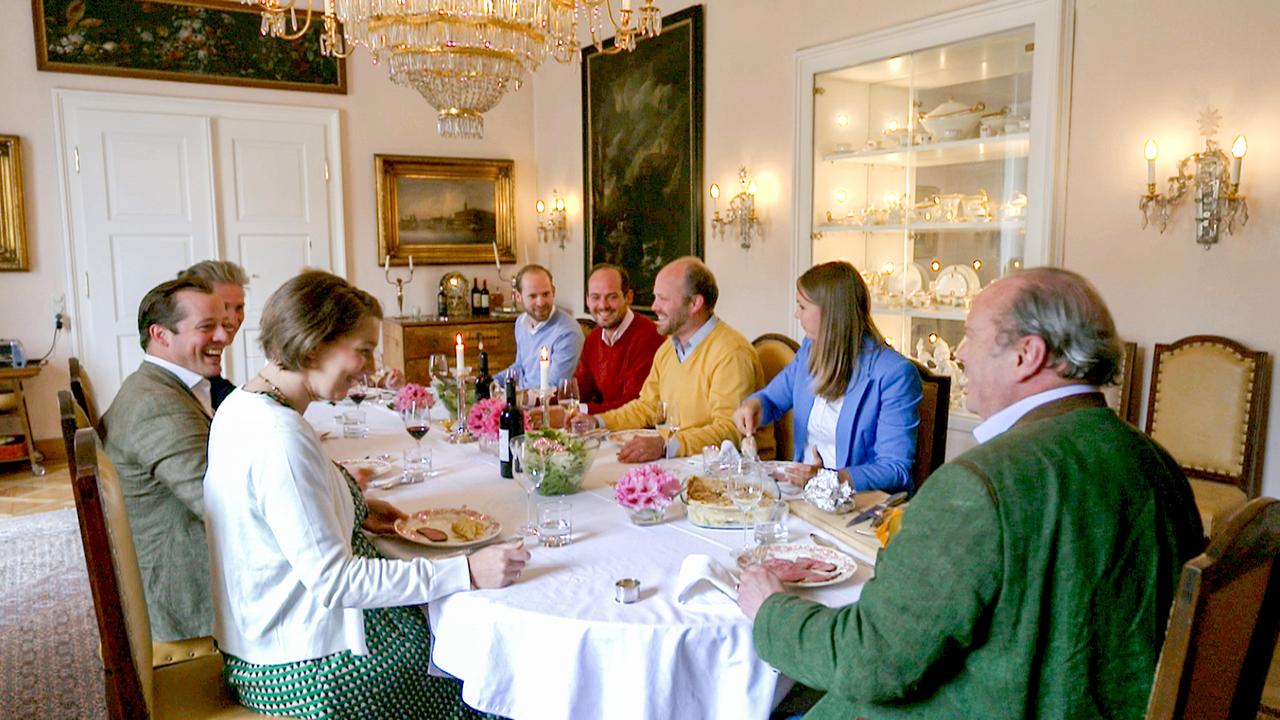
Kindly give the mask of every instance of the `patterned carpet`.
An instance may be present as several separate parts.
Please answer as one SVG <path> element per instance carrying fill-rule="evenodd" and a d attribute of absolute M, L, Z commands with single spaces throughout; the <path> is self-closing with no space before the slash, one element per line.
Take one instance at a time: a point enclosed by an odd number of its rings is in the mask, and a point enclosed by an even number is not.
<path fill-rule="evenodd" d="M 106 717 L 101 662 L 98 656 L 98 637 L 75 511 L 69 509 L 17 517 L 0 521 L 0 697 L 5 699 L 0 715 L 15 719 L 75 718 L 93 720 Z"/>

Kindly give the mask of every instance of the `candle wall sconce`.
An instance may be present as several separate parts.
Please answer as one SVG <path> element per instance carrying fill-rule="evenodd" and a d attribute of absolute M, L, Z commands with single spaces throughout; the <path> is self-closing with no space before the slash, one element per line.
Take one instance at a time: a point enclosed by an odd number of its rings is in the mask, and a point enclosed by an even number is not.
<path fill-rule="evenodd" d="M 538 238 L 542 242 L 550 243 L 555 242 L 563 250 L 568 237 L 566 203 L 563 198 L 559 196 L 557 191 L 553 190 L 553 197 L 550 205 L 539 198 L 535 206 L 539 217 L 537 225 Z"/>
<path fill-rule="evenodd" d="M 1143 215 L 1143 228 L 1154 224 L 1162 234 L 1167 227 L 1171 208 L 1187 196 L 1189 190 L 1193 190 L 1196 209 L 1196 240 L 1206 251 L 1219 241 L 1222 226 L 1232 235 L 1238 227 L 1243 227 L 1248 221 L 1247 199 L 1239 193 L 1242 160 L 1247 151 L 1247 141 L 1244 135 L 1237 136 L 1231 147 L 1231 160 L 1213 139 L 1217 133 L 1220 117 L 1216 109 L 1210 108 L 1202 113 L 1199 121 L 1200 133 L 1205 139 L 1205 148 L 1180 160 L 1177 166 L 1177 174 L 1169 178 L 1167 195 L 1156 192 L 1155 163 L 1158 156 L 1158 146 L 1154 140 L 1147 140 L 1144 150 L 1148 173 L 1146 194 L 1140 198 L 1139 208 Z"/>
<path fill-rule="evenodd" d="M 709 190 L 715 208 L 711 222 L 713 233 L 722 240 L 730 228 L 743 249 L 750 249 L 753 240 L 762 239 L 762 224 L 755 207 L 756 183 L 748 178 L 746 166 L 741 166 L 739 172 L 740 191 L 730 200 L 728 209 L 722 218 L 717 206 L 720 195 L 720 187 L 713 183 Z"/>

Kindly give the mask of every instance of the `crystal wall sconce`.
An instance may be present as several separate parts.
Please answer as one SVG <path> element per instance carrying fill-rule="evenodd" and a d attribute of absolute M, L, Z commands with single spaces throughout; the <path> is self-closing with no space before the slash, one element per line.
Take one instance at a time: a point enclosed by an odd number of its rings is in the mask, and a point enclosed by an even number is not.
<path fill-rule="evenodd" d="M 713 233 L 722 240 L 728 230 L 732 229 L 733 235 L 739 242 L 742 249 L 749 249 L 753 241 L 762 239 L 762 223 L 757 215 L 755 205 L 756 183 L 748 178 L 746 166 L 741 166 L 739 172 L 739 180 L 742 190 L 730 200 L 728 209 L 722 218 L 717 206 L 721 191 L 719 186 L 713 183 L 709 189 L 713 203 L 714 213 L 711 221 Z"/>
<path fill-rule="evenodd" d="M 563 198 L 559 196 L 557 191 L 553 190 L 553 199 L 549 205 L 539 198 L 535 206 L 538 214 L 537 231 L 539 241 L 547 243 L 556 242 L 560 248 L 564 249 L 568 236 L 566 204 Z"/>
<path fill-rule="evenodd" d="M 1248 221 L 1247 199 L 1239 193 L 1242 160 L 1247 151 L 1247 141 L 1244 135 L 1237 136 L 1231 147 L 1231 160 L 1217 145 L 1214 139 L 1220 119 L 1217 111 L 1211 108 L 1202 113 L 1199 121 L 1201 134 L 1205 139 L 1205 148 L 1178 161 L 1176 175 L 1169 177 L 1167 194 L 1156 193 L 1155 162 L 1158 156 L 1158 146 L 1154 140 L 1148 140 L 1143 151 L 1147 164 L 1147 192 L 1140 199 L 1139 208 L 1143 215 L 1143 228 L 1154 224 L 1162 234 L 1167 227 L 1171 208 L 1187 196 L 1189 190 L 1193 190 L 1196 212 L 1196 240 L 1206 251 L 1219 241 L 1221 230 L 1224 226 L 1228 234 L 1233 234 L 1238 227 L 1243 227 Z"/>

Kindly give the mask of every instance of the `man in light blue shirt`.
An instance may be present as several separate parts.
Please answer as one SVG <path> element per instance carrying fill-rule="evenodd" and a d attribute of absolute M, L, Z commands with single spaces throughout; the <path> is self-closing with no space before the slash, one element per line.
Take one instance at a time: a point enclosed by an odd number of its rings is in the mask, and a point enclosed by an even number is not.
<path fill-rule="evenodd" d="M 526 311 L 515 321 L 516 361 L 496 375 L 496 380 L 505 383 L 508 377 L 514 378 L 517 386 L 523 388 L 539 387 L 541 382 L 540 363 L 540 350 L 545 347 L 549 352 L 550 366 L 548 376 L 548 386 L 555 389 L 562 380 L 573 377 L 578 364 L 584 341 L 584 334 L 578 322 L 567 312 L 555 306 L 555 288 L 550 270 L 536 264 L 529 264 L 522 268 L 516 276 L 516 294 Z"/>

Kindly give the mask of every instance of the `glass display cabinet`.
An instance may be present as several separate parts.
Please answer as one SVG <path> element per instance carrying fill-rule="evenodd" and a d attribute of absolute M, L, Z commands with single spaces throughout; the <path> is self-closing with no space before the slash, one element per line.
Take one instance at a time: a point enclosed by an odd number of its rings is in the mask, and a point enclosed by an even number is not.
<path fill-rule="evenodd" d="M 964 408 L 964 377 L 953 358 L 972 299 L 988 283 L 1021 267 L 1053 262 L 1052 215 L 1056 138 L 1061 126 L 1058 110 L 1060 48 L 1056 4 L 1021 3 L 998 3 L 863 39 L 801 53 L 802 129 L 799 244 L 808 248 L 799 254 L 800 267 L 836 259 L 852 262 L 866 279 L 872 295 L 874 320 L 890 345 L 939 373 L 952 375 L 953 423 L 968 431 L 976 420 Z M 885 52 L 897 40 L 902 51 Z"/>

